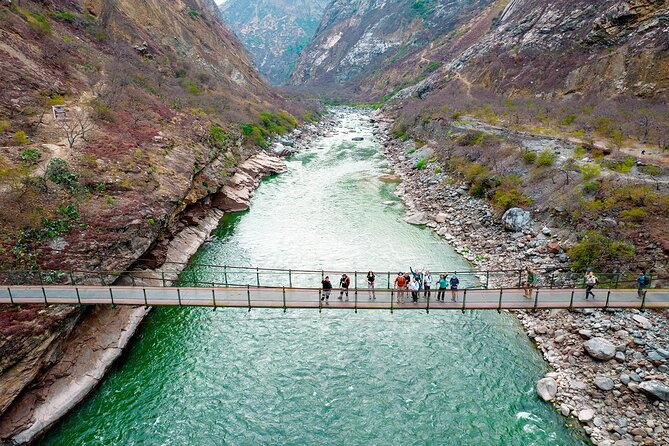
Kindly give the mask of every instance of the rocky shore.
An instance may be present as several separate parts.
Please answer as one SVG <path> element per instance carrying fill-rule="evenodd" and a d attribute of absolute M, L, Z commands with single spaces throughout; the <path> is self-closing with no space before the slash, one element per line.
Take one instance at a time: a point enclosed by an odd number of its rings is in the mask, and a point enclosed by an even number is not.
<path fill-rule="evenodd" d="M 29 444 L 79 403 L 97 386 L 113 363 L 122 353 L 148 312 L 148 308 L 112 308 L 99 306 L 79 314 L 64 331 L 55 334 L 39 347 L 46 354 L 38 356 L 31 355 L 2 374 L 3 413 L 0 419 L 0 445 Z M 164 275 L 168 284 L 174 281 L 190 259 L 218 225 L 225 212 L 244 210 L 248 208 L 255 189 L 264 177 L 285 171 L 286 166 L 282 159 L 266 152 L 260 152 L 244 161 L 223 189 L 183 215 L 178 230 L 166 243 L 158 245 L 153 250 L 162 251 L 148 258 L 160 258 L 161 265 L 151 269 L 137 267 L 133 273 L 117 278 L 116 284 L 127 283 L 134 279 L 136 283 L 158 286 L 163 282 L 157 278 Z"/>
<path fill-rule="evenodd" d="M 552 369 L 537 385 L 538 394 L 547 401 L 551 401 L 565 417 L 573 417 L 580 422 L 593 443 L 602 446 L 669 445 L 669 336 L 668 311 L 608 311 L 588 310 L 571 312 L 557 311 L 515 312 L 518 318 Z M 431 227 L 479 270 L 523 270 L 529 266 L 542 273 L 539 285 L 547 285 L 550 272 L 567 270 L 569 258 L 564 249 L 574 240 L 571 231 L 550 222 L 534 221 L 529 213 L 517 209 L 499 218 L 486 201 L 470 197 L 466 186 L 452 181 L 437 165 L 422 169 L 415 168 L 419 160 L 433 159 L 434 149 L 428 145 L 417 149 L 413 141 L 401 141 L 392 137 L 389 128 L 393 121 L 379 114 L 372 117 L 377 137 L 395 171 L 402 181 L 395 192 L 406 202 L 408 210 L 407 222 Z M 518 277 L 505 274 L 489 274 L 490 287 L 518 286 Z"/>

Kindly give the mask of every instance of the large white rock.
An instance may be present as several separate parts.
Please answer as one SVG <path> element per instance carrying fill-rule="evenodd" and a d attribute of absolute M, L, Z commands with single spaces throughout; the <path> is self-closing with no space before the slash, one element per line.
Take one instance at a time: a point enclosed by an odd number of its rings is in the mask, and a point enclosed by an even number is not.
<path fill-rule="evenodd" d="M 638 315 L 633 315 L 633 320 L 641 327 L 647 330 L 652 328 L 653 326 L 651 322 L 646 318 L 644 316 Z"/>
<path fill-rule="evenodd" d="M 536 386 L 537 394 L 545 401 L 552 401 L 555 397 L 557 393 L 557 385 L 556 381 L 552 378 L 543 378 L 538 381 Z"/>
<path fill-rule="evenodd" d="M 531 218 L 530 212 L 524 210 L 519 208 L 511 208 L 504 213 L 502 217 L 502 223 L 505 229 L 509 231 L 518 232 L 522 231 L 524 229 L 529 225 Z"/>
<path fill-rule="evenodd" d="M 587 353 L 592 357 L 599 360 L 606 361 L 610 360 L 615 356 L 616 352 L 616 348 L 611 342 L 604 338 L 596 337 L 589 340 L 584 343 L 584 347 Z"/>
<path fill-rule="evenodd" d="M 597 377 L 595 377 L 594 382 L 596 386 L 600 389 L 604 391 L 608 391 L 614 388 L 614 383 L 612 379 L 608 377 L 600 376 Z"/>
<path fill-rule="evenodd" d="M 446 222 L 448 218 L 448 215 L 442 212 L 439 212 L 434 218 L 434 219 L 437 223 L 442 224 Z"/>
<path fill-rule="evenodd" d="M 592 421 L 594 417 L 595 412 L 594 409 L 586 409 L 579 411 L 578 416 L 579 421 L 583 423 L 586 423 Z"/>

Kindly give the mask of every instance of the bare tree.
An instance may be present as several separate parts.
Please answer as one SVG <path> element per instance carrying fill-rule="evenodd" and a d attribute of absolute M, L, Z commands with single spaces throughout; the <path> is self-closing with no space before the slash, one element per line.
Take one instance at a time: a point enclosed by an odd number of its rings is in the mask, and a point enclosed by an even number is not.
<path fill-rule="evenodd" d="M 86 141 L 86 135 L 94 128 L 93 123 L 86 111 L 81 109 L 75 109 L 77 110 L 68 111 L 66 119 L 57 121 L 57 125 L 65 134 L 70 148 L 72 148 L 77 140 L 81 138 L 82 140 Z"/>

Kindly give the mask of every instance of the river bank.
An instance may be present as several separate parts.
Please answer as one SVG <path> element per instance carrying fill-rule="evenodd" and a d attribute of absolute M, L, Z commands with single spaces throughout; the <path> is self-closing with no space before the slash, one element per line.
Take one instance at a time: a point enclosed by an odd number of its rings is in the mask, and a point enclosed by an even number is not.
<path fill-rule="evenodd" d="M 547 383 L 552 389 L 547 396 L 564 416 L 570 416 L 579 420 L 595 445 L 609 446 L 669 444 L 669 427 L 667 373 L 669 327 L 667 323 L 667 312 L 646 312 L 642 315 L 637 311 L 614 312 L 592 311 L 575 312 L 559 311 L 516 312 L 519 319 L 553 370 L 540 387 Z M 568 268 L 568 258 L 564 248 L 574 236 L 568 228 L 551 227 L 550 223 L 537 221 L 515 232 L 506 230 L 487 202 L 470 197 L 466 186 L 452 182 L 436 165 L 421 169 L 415 167 L 420 160 L 432 158 L 435 150 L 428 145 L 417 149 L 413 141 L 403 141 L 393 138 L 390 132 L 391 120 L 380 114 L 371 118 L 376 126 L 376 135 L 395 171 L 402 180 L 396 191 L 409 207 L 407 221 L 431 227 L 480 270 L 504 270 L 532 268 L 549 272 Z M 613 347 L 613 355 L 595 359 L 583 347 L 588 339 L 600 340 Z M 490 278 L 490 286 L 517 286 L 517 277 L 494 275 Z M 547 285 L 547 276 L 540 279 Z"/>

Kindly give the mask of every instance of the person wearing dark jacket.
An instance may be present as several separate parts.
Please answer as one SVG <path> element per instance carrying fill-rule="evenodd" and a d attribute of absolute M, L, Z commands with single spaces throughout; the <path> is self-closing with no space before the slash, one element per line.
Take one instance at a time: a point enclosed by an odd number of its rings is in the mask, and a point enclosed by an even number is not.
<path fill-rule="evenodd" d="M 328 275 L 322 281 L 322 287 L 323 293 L 321 299 L 326 301 L 326 304 L 328 301 L 333 287 Z"/>
<path fill-rule="evenodd" d="M 339 285 L 341 290 L 338 298 L 340 301 L 345 293 L 347 302 L 349 299 L 349 293 L 348 289 L 350 284 L 350 277 L 343 273 L 340 279 Z"/>

